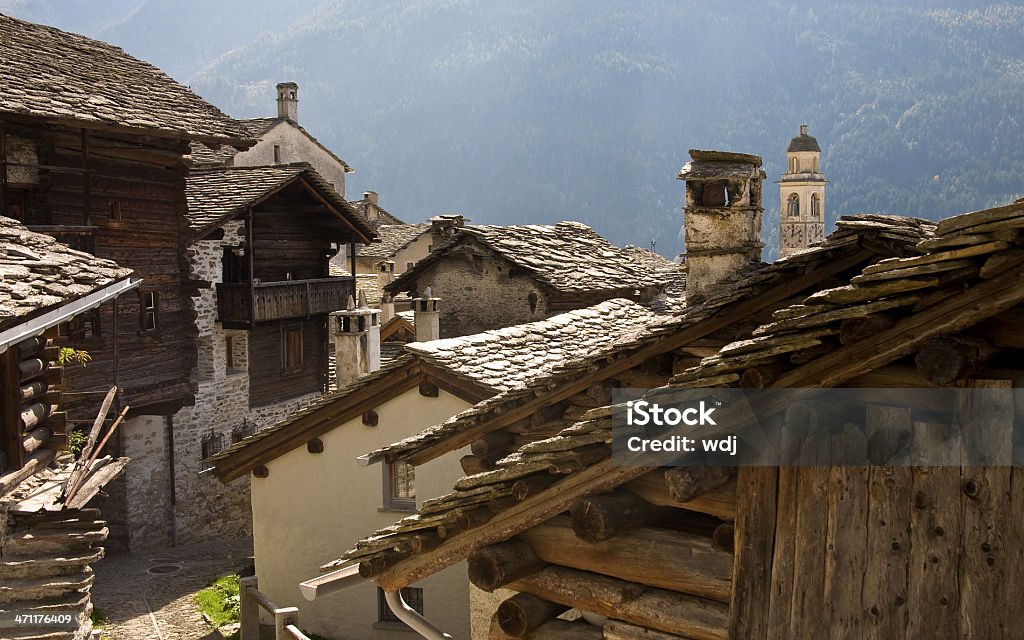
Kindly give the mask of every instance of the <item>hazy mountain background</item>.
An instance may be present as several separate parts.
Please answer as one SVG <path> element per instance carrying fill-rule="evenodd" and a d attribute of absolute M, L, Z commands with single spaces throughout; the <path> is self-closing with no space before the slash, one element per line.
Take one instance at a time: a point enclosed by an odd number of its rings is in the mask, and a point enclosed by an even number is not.
<path fill-rule="evenodd" d="M 690 148 L 720 148 L 761 154 L 771 181 L 783 171 L 785 146 L 804 122 L 822 145 L 829 217 L 867 211 L 938 217 L 1007 202 L 1024 193 L 1024 7 L 980 1 L 834 2 L 579 1 L 499 0 L 275 0 L 0 0 L 0 11 L 108 40 L 164 69 L 233 116 L 246 117 L 274 115 L 274 84 L 285 79 L 300 83 L 300 123 L 357 169 L 346 187 L 350 199 L 369 189 L 380 191 L 381 205 L 411 222 L 442 212 L 459 212 L 480 223 L 520 223 L 579 219 L 617 242 L 646 246 L 656 238 L 658 251 L 671 256 L 680 249 L 682 185 L 674 179 Z M 773 250 L 777 242 L 778 191 L 772 184 L 766 191 L 766 239 Z"/>

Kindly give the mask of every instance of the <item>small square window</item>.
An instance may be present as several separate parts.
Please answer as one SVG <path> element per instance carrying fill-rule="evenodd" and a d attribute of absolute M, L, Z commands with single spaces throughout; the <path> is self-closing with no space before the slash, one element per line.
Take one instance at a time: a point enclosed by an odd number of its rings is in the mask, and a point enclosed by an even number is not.
<path fill-rule="evenodd" d="M 159 328 L 159 306 L 158 293 L 153 291 L 145 291 L 140 293 L 141 300 L 140 303 L 140 322 L 141 330 L 146 332 L 155 331 Z"/>
<path fill-rule="evenodd" d="M 384 508 L 388 510 L 401 511 L 416 511 L 415 478 L 415 467 L 405 462 L 400 461 L 395 463 L 384 465 Z"/>
<path fill-rule="evenodd" d="M 390 625 L 405 625 L 393 612 L 387 602 L 384 591 L 378 587 L 378 622 Z M 420 615 L 424 615 L 424 601 L 422 588 L 406 587 L 401 590 L 401 594 L 404 601 Z"/>

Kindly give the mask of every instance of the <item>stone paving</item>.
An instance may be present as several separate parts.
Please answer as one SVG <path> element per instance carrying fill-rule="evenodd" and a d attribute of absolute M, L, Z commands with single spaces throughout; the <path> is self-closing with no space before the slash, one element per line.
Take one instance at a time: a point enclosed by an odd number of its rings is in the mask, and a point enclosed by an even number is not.
<path fill-rule="evenodd" d="M 106 558 L 95 565 L 96 581 L 93 590 L 93 605 L 102 611 L 110 621 L 103 629 L 102 638 L 112 640 L 218 640 L 222 637 L 205 622 L 193 603 L 193 595 L 218 576 L 237 572 L 249 564 L 252 553 L 252 539 L 224 540 L 164 549 L 138 551 Z"/>

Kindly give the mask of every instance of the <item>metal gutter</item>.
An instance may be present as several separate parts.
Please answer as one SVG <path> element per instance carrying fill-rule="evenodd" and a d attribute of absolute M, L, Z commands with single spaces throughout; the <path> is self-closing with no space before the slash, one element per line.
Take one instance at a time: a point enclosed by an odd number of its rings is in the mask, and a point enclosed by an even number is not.
<path fill-rule="evenodd" d="M 127 291 L 137 287 L 142 283 L 141 279 L 134 280 L 128 278 L 87 295 L 82 298 L 61 306 L 42 315 L 17 325 L 0 333 L 0 353 L 4 352 L 11 346 L 39 334 L 52 327 L 68 320 L 105 302 L 118 296 Z"/>

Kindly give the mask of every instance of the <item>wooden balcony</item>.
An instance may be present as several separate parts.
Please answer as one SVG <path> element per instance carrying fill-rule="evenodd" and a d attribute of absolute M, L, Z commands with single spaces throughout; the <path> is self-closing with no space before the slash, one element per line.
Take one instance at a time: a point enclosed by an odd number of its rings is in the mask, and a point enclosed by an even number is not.
<path fill-rule="evenodd" d="M 329 277 L 331 278 L 269 282 L 233 284 L 217 284 L 218 319 L 227 328 L 249 328 L 256 323 L 291 318 L 301 318 L 325 314 L 345 308 L 349 297 L 355 294 L 354 279 L 350 277 Z"/>

